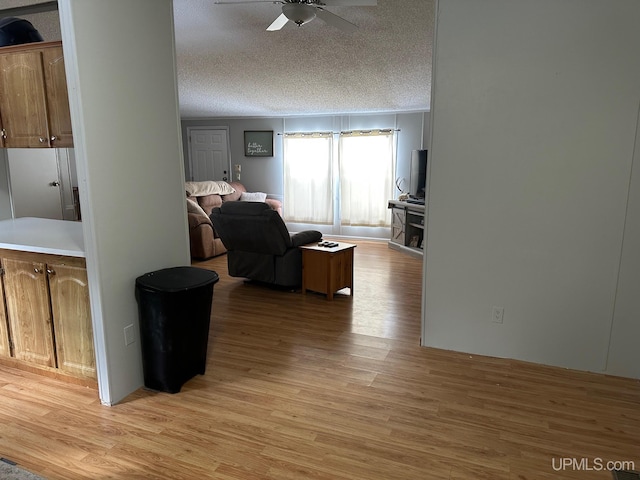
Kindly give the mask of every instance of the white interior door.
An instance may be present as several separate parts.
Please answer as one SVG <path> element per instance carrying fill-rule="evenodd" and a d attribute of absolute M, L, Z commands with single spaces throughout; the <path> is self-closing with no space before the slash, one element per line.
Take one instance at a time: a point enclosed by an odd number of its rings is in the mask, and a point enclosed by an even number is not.
<path fill-rule="evenodd" d="M 60 188 L 60 180 L 56 149 L 40 148 L 33 148 L 29 149 L 8 149 L 9 178 L 11 197 L 14 218 L 27 217 L 32 217 L 58 219 L 63 219 L 63 206 Z"/>
<path fill-rule="evenodd" d="M 192 181 L 219 180 L 230 181 L 231 166 L 228 145 L 228 129 L 202 128 L 188 128 L 189 144 L 190 170 Z"/>

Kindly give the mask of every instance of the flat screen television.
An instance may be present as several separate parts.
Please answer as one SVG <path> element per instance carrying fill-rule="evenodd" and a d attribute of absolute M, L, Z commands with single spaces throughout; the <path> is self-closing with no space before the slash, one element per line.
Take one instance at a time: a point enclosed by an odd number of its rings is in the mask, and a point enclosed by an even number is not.
<path fill-rule="evenodd" d="M 410 184 L 410 198 L 424 203 L 426 183 L 427 161 L 427 150 L 413 150 L 411 157 Z"/>

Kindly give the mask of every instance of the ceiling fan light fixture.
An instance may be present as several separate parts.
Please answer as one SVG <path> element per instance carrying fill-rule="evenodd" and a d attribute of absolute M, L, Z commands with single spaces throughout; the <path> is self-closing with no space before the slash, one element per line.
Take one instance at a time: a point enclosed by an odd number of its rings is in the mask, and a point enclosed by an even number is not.
<path fill-rule="evenodd" d="M 300 26 L 314 19 L 316 16 L 315 7 L 305 4 L 298 3 L 294 3 L 290 4 L 283 5 L 282 10 L 283 14 L 291 21 Z"/>

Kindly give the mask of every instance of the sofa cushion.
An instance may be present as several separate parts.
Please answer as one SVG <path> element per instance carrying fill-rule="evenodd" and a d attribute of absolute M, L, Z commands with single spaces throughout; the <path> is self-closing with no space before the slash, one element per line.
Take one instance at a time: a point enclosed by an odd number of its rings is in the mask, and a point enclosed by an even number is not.
<path fill-rule="evenodd" d="M 201 196 L 214 194 L 223 195 L 233 194 L 235 190 L 229 183 L 223 181 L 202 181 L 198 182 L 185 182 L 185 189 L 188 195 L 189 196 Z"/>
<path fill-rule="evenodd" d="M 193 213 L 199 215 L 201 215 L 208 218 L 208 215 L 197 202 L 189 198 L 186 199 L 187 203 L 187 212 L 189 213 Z"/>
<path fill-rule="evenodd" d="M 208 225 L 213 232 L 213 225 L 211 220 L 209 217 L 200 215 L 201 214 L 188 213 L 188 222 L 190 234 L 195 229 L 203 225 Z"/>
<path fill-rule="evenodd" d="M 215 195 L 208 195 L 197 197 L 198 204 L 200 205 L 207 215 L 211 214 L 212 209 L 218 207 L 222 205 L 222 197 L 219 195 L 213 194 Z"/>
<path fill-rule="evenodd" d="M 224 195 L 222 199 L 223 202 L 232 201 L 238 201 L 240 198 L 242 193 L 247 191 L 243 184 L 234 181 L 234 182 L 229 183 L 234 190 L 234 192 L 229 194 Z"/>

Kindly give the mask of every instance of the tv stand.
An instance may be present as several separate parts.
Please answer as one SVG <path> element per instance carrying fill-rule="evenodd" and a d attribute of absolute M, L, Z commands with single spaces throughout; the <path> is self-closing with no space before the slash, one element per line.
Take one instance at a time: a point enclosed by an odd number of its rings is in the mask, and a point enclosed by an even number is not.
<path fill-rule="evenodd" d="M 389 248 L 401 251 L 416 257 L 423 257 L 423 249 L 425 221 L 425 206 L 424 204 L 395 200 L 389 200 L 388 205 L 392 212 L 391 238 L 388 244 Z"/>

